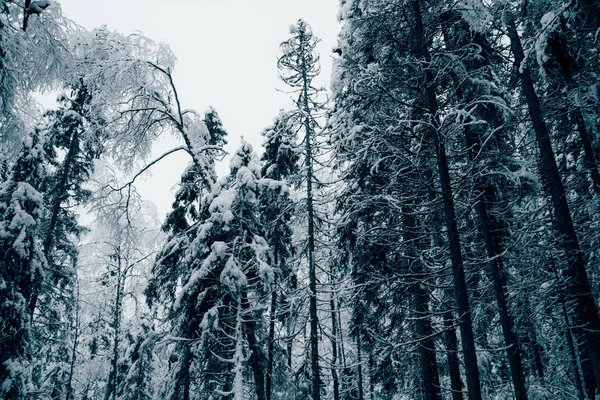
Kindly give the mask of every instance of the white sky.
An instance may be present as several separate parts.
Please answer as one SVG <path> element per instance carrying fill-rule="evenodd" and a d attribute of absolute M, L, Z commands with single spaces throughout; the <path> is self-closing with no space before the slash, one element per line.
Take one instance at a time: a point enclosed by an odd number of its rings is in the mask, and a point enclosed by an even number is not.
<path fill-rule="evenodd" d="M 170 45 L 177 59 L 174 77 L 181 99 L 183 108 L 204 112 L 211 104 L 217 110 L 229 135 L 228 152 L 236 151 L 241 135 L 260 153 L 262 140 L 260 133 L 270 124 L 280 109 L 290 107 L 290 95 L 276 91 L 286 89 L 278 77 L 276 62 L 280 43 L 289 37 L 288 27 L 300 18 L 311 24 L 314 34 L 322 40 L 317 49 L 321 55 L 322 72 L 317 85 L 328 86 L 331 70 L 331 49 L 335 46 L 339 26 L 337 20 L 338 0 L 100 0 L 60 0 L 63 11 L 70 19 L 89 29 L 103 25 L 126 34 L 137 31 L 154 40 L 164 42 Z M 143 196 L 155 203 L 161 220 L 170 209 L 175 186 L 188 162 L 187 156 L 176 153 L 153 168 L 149 177 L 137 186 Z M 177 144 L 169 138 L 157 144 L 154 154 L 159 155 Z M 228 171 L 227 162 L 217 168 L 220 175 Z"/>

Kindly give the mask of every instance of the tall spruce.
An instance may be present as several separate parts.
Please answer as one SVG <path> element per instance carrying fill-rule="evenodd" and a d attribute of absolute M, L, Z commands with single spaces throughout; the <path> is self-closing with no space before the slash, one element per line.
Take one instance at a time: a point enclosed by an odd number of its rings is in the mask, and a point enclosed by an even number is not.
<path fill-rule="evenodd" d="M 318 55 L 314 52 L 318 41 L 313 35 L 311 28 L 306 22 L 300 20 L 290 28 L 291 37 L 280 45 L 281 56 L 278 61 L 279 74 L 283 82 L 292 88 L 297 95 L 296 103 L 295 118 L 302 132 L 301 139 L 304 145 L 304 182 L 306 186 L 307 254 L 309 290 L 310 355 L 312 400 L 321 400 L 321 383 L 319 360 L 319 336 L 317 274 L 315 255 L 316 244 L 315 235 L 315 202 L 313 185 L 315 181 L 314 171 L 317 118 L 322 110 L 318 97 L 319 90 L 312 85 L 313 80 L 320 72 Z"/>

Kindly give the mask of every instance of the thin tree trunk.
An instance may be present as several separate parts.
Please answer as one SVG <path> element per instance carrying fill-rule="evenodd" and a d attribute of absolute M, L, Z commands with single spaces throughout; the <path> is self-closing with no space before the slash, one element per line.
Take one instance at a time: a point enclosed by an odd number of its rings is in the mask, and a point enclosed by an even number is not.
<path fill-rule="evenodd" d="M 276 310 L 277 304 L 277 281 L 274 282 L 274 288 L 271 297 L 270 322 L 269 328 L 268 351 L 268 363 L 266 381 L 266 399 L 271 400 L 272 392 L 272 383 L 273 373 L 274 355 L 275 333 Z M 274 254 L 274 265 L 278 265 L 278 254 L 277 247 L 275 247 Z"/>
<path fill-rule="evenodd" d="M 25 2 L 23 10 L 23 21 L 22 30 L 25 32 L 27 30 L 29 18 L 30 18 L 30 10 L 31 0 L 25 0 Z"/>
<path fill-rule="evenodd" d="M 335 290 L 333 274 L 333 269 L 331 266 L 330 273 L 330 291 L 331 289 L 330 298 L 331 320 L 331 342 L 332 352 L 331 369 L 334 400 L 340 400 L 340 392 L 338 374 L 338 355 L 337 332 L 338 329 L 337 324 L 337 316 L 335 298 Z"/>
<path fill-rule="evenodd" d="M 418 349 L 421 366 L 421 376 L 422 376 L 425 400 L 441 400 L 441 395 L 439 377 L 435 352 L 435 344 L 428 305 L 427 294 L 421 284 L 418 282 L 413 285 L 413 293 L 416 312 L 416 319 L 417 333 L 419 341 L 418 345 Z"/>
<path fill-rule="evenodd" d="M 74 400 L 73 386 L 72 381 L 73 383 L 74 372 L 76 360 L 78 343 L 79 336 L 80 330 L 80 315 L 79 302 L 80 298 L 79 291 L 79 282 L 76 277 L 76 298 L 75 311 L 74 332 L 73 343 L 71 351 L 71 357 L 70 364 L 69 373 L 67 381 L 67 387 L 66 400 Z"/>
<path fill-rule="evenodd" d="M 358 332 L 356 337 L 357 353 L 358 363 L 357 361 L 358 383 L 358 400 L 364 400 L 363 380 L 362 361 L 362 345 L 361 341 L 360 332 Z"/>
<path fill-rule="evenodd" d="M 576 108 L 572 111 L 571 115 L 576 125 L 584 152 L 584 159 L 592 181 L 592 186 L 596 195 L 600 195 L 600 173 L 598 169 L 598 165 L 596 161 L 592 144 L 592 140 L 585 123 L 582 112 L 580 108 Z"/>
<path fill-rule="evenodd" d="M 465 278 L 463 261 L 459 234 L 457 224 L 447 157 L 444 145 L 440 139 L 438 130 L 440 126 L 438 112 L 438 106 L 434 83 L 433 74 L 428 65 L 431 59 L 424 35 L 424 31 L 419 0 L 412 0 L 415 23 L 414 38 L 419 47 L 420 55 L 425 63 L 425 90 L 427 107 L 432 119 L 433 126 L 429 129 L 429 139 L 435 150 L 437 158 L 439 176 L 442 192 L 444 213 L 449 245 L 457 304 L 459 313 L 458 317 L 463 349 L 468 390 L 470 400 L 482 400 L 480 381 L 474 338 L 467 286 Z"/>
<path fill-rule="evenodd" d="M 575 300 L 574 315 L 575 324 L 582 327 L 585 333 L 585 341 L 590 355 L 596 382 L 596 386 L 600 386 L 600 319 L 595 301 L 592 294 L 583 256 L 579 244 L 566 196 L 565 189 L 558 170 L 547 127 L 543 117 L 539 99 L 535 90 L 532 78 L 528 68 L 525 64 L 525 57 L 512 12 L 506 11 L 504 17 L 506 26 L 516 64 L 519 68 L 519 73 L 522 87 L 535 133 L 541 157 L 540 172 L 550 194 L 553 206 L 555 226 L 561 237 L 566 257 L 566 267 L 563 272 L 565 278 L 566 294 L 570 300 Z"/>
<path fill-rule="evenodd" d="M 566 335 L 567 343 L 571 360 L 571 367 L 573 376 L 575 380 L 579 400 L 585 400 L 583 388 L 578 366 L 576 353 L 571 330 L 568 313 L 564 302 L 562 302 L 562 311 L 566 326 Z"/>
<path fill-rule="evenodd" d="M 67 191 L 68 180 L 72 166 L 79 152 L 80 143 L 79 136 L 77 129 L 75 129 L 70 140 L 69 149 L 63 163 L 60 178 L 58 183 L 53 189 L 54 195 L 49 224 L 43 241 L 43 249 L 44 255 L 49 262 L 51 259 L 51 251 L 54 238 L 54 233 L 58 220 L 58 216 Z M 32 321 L 37 304 L 39 296 L 40 283 L 38 282 L 34 285 L 29 301 L 29 310 Z"/>
<path fill-rule="evenodd" d="M 123 278 L 122 273 L 122 262 L 119 248 L 117 248 L 117 290 L 115 298 L 115 306 L 112 325 L 114 332 L 111 365 L 111 369 L 107 385 L 104 399 L 108 400 L 112 397 L 113 399 L 116 398 L 118 387 L 118 351 L 120 335 L 121 311 Z"/>
<path fill-rule="evenodd" d="M 508 359 L 510 368 L 512 381 L 516 400 L 527 400 L 527 392 L 522 364 L 520 347 L 519 346 L 513 320 L 508 310 L 507 297 L 507 285 L 505 276 L 503 271 L 502 252 L 498 244 L 499 240 L 495 236 L 489 219 L 485 197 L 482 190 L 480 190 L 481 197 L 477 204 L 477 208 L 481 221 L 481 228 L 483 232 L 487 251 L 490 261 L 489 263 L 498 310 Z"/>
<path fill-rule="evenodd" d="M 451 310 L 443 313 L 444 331 L 444 336 L 449 370 L 452 395 L 452 400 L 463 400 L 463 384 L 461 378 L 460 368 L 458 354 L 458 349 L 456 333 L 454 326 L 454 321 Z"/>
<path fill-rule="evenodd" d="M 413 235 L 416 228 L 416 220 L 411 211 L 407 206 L 402 209 L 404 216 L 404 221 L 406 228 L 405 239 L 409 247 L 408 252 L 410 265 L 409 269 L 414 275 L 415 282 L 412 287 L 413 297 L 413 302 L 415 309 L 415 322 L 417 335 L 421 374 L 425 400 L 441 400 L 441 396 L 439 376 L 435 351 L 435 344 L 431 320 L 431 313 L 428 306 L 429 301 L 428 294 L 420 283 L 427 277 L 416 251 L 420 246 L 418 239 Z"/>
<path fill-rule="evenodd" d="M 589 399 L 594 399 L 596 398 L 595 394 L 597 389 L 590 352 L 585 342 L 585 336 L 581 328 L 575 327 L 572 330 L 575 341 L 576 348 L 578 349 L 579 355 L 579 359 L 583 376 L 583 382 Z"/>
<path fill-rule="evenodd" d="M 257 335 L 257 329 L 256 324 L 250 311 L 250 306 L 247 294 L 244 289 L 241 294 L 241 299 L 242 309 L 247 318 L 244 322 L 244 326 L 249 348 L 250 350 L 249 363 L 253 372 L 255 387 L 255 392 L 258 400 L 266 400 L 265 381 L 265 372 L 263 367 L 264 363 L 263 359 L 263 352 L 260 347 Z"/>

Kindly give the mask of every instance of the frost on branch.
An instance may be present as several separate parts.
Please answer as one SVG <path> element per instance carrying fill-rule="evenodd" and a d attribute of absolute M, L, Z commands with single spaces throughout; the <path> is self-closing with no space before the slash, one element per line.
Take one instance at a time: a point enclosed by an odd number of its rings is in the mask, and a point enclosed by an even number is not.
<path fill-rule="evenodd" d="M 103 27 L 89 32 L 79 32 L 71 38 L 74 61 L 67 80 L 73 84 L 82 83 L 90 94 L 89 114 L 91 119 L 106 125 L 106 130 L 111 135 L 107 138 L 110 145 L 110 154 L 121 166 L 131 169 L 134 159 L 148 155 L 152 145 L 161 133 L 166 131 L 175 132 L 174 127 L 183 126 L 170 73 L 174 67 L 175 58 L 167 45 L 156 43 L 138 33 L 127 36 L 114 32 Z"/>

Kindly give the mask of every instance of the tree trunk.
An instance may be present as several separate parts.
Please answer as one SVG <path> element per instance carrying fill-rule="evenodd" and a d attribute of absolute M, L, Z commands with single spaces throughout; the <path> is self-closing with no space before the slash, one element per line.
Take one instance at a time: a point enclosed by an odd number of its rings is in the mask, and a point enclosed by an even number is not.
<path fill-rule="evenodd" d="M 27 29 L 30 16 L 29 7 L 30 9 L 31 0 L 25 0 L 23 11 L 23 20 L 22 29 L 24 33 Z"/>
<path fill-rule="evenodd" d="M 79 302 L 80 298 L 79 293 L 79 282 L 76 278 L 76 291 L 75 314 L 73 343 L 72 345 L 71 354 L 69 373 L 67 381 L 67 387 L 66 400 L 74 400 L 74 395 L 72 381 L 73 383 L 74 372 L 76 360 L 78 343 L 79 336 L 80 330 L 80 315 Z"/>
<path fill-rule="evenodd" d="M 565 304 L 562 301 L 562 311 L 566 326 L 566 336 L 570 357 L 572 373 L 575 381 L 579 400 L 585 400 L 585 396 L 579 371 L 573 338 L 570 325 L 569 318 Z"/>
<path fill-rule="evenodd" d="M 563 272 L 565 279 L 566 294 L 569 300 L 574 300 L 574 324 L 582 327 L 585 334 L 585 342 L 589 352 L 595 377 L 596 386 L 600 386 L 600 319 L 595 301 L 592 295 L 590 284 L 585 267 L 585 262 L 581 251 L 568 204 L 564 186 L 559 173 L 546 124 L 544 120 L 538 96 L 535 90 L 530 72 L 525 64 L 525 57 L 512 12 L 506 11 L 504 17 L 506 26 L 516 64 L 519 68 L 519 72 L 523 93 L 525 97 L 536 136 L 540 154 L 540 172 L 551 197 L 554 214 L 554 224 L 561 237 L 566 260 L 566 267 Z"/>
<path fill-rule="evenodd" d="M 109 400 L 111 397 L 116 398 L 118 387 L 118 364 L 120 331 L 121 315 L 121 308 L 124 279 L 122 275 L 122 261 L 119 248 L 117 248 L 117 283 L 115 299 L 115 308 L 113 312 L 113 320 L 112 325 L 114 332 L 111 363 L 111 368 L 104 398 L 105 400 Z"/>
<path fill-rule="evenodd" d="M 482 400 L 479 375 L 467 286 L 465 278 L 461 247 L 455 212 L 454 202 L 447 158 L 444 145 L 440 139 L 438 130 L 440 126 L 438 112 L 438 106 L 434 83 L 433 74 L 428 65 L 425 65 L 424 81 L 427 107 L 432 119 L 433 126 L 428 129 L 429 139 L 435 150 L 437 158 L 439 176 L 442 192 L 444 213 L 449 245 L 457 304 L 459 313 L 458 317 L 465 364 L 465 369 L 470 400 Z M 424 31 L 419 0 L 412 0 L 415 21 L 414 38 L 418 45 L 421 58 L 426 64 L 430 63 L 431 59 L 424 35 Z"/>
<path fill-rule="evenodd" d="M 340 392 L 338 374 L 338 362 L 337 325 L 337 316 L 335 298 L 335 292 L 333 272 L 334 272 L 332 267 L 330 270 L 330 291 L 331 289 L 330 298 L 331 320 L 331 342 L 332 352 L 331 369 L 334 400 L 340 400 Z"/>
<path fill-rule="evenodd" d="M 358 332 L 356 337 L 357 355 L 357 364 L 358 380 L 357 385 L 358 383 L 358 400 L 364 400 L 363 380 L 362 359 L 362 346 L 361 341 L 360 332 Z"/>
<path fill-rule="evenodd" d="M 250 350 L 249 363 L 253 372 L 255 384 L 255 392 L 258 400 L 266 400 L 265 381 L 265 375 L 264 367 L 263 352 L 259 344 L 257 336 L 257 329 L 256 324 L 250 311 L 250 306 L 247 294 L 245 290 L 242 290 L 241 297 L 242 309 L 247 318 L 244 322 L 244 325 L 246 336 Z"/>
<path fill-rule="evenodd" d="M 456 333 L 454 326 L 454 320 L 452 316 L 452 312 L 449 310 L 443 313 L 444 331 L 445 329 L 444 336 L 447 356 L 450 376 L 452 395 L 452 400 L 463 400 L 463 384 L 461 378 L 460 368 L 458 356 L 458 349 Z"/>
<path fill-rule="evenodd" d="M 514 329 L 514 322 L 508 310 L 507 297 L 507 285 L 505 276 L 503 270 L 502 256 L 503 252 L 499 245 L 499 239 L 495 237 L 488 214 L 486 197 L 483 193 L 484 191 L 479 188 L 477 190 L 481 196 L 476 206 L 481 220 L 481 228 L 483 232 L 488 256 L 490 259 L 489 265 L 491 273 L 496 300 L 508 359 L 510 368 L 512 381 L 516 400 L 527 400 L 527 392 L 521 357 L 521 353 L 518 342 L 517 336 Z"/>
<path fill-rule="evenodd" d="M 411 264 L 408 269 L 414 276 L 414 282 L 412 286 L 413 298 L 413 302 L 415 309 L 415 322 L 417 335 L 420 364 L 422 383 L 425 400 L 441 400 L 440 382 L 435 351 L 435 344 L 433 331 L 431 321 L 431 314 L 428 304 L 429 303 L 428 294 L 420 282 L 426 279 L 426 275 L 416 250 L 421 247 L 418 239 L 415 237 L 414 232 L 417 226 L 415 217 L 412 212 L 407 206 L 402 209 L 404 216 L 404 222 L 406 227 L 405 240 L 409 247 L 407 252 L 409 255 L 408 259 Z"/>
<path fill-rule="evenodd" d="M 62 169 L 59 181 L 52 191 L 54 195 L 52 199 L 52 206 L 50 220 L 43 242 L 43 253 L 50 264 L 51 261 L 51 252 L 54 238 L 54 234 L 56 227 L 62 203 L 66 199 L 68 182 L 72 166 L 80 150 L 80 141 L 77 129 L 74 129 L 69 145 L 69 149 L 62 165 Z M 32 321 L 39 296 L 39 282 L 32 292 L 29 302 L 29 311 Z"/>
<path fill-rule="evenodd" d="M 480 220 L 480 229 L 483 234 L 493 285 L 495 297 L 498 309 L 507 356 L 509 363 L 514 391 L 517 400 L 527 400 L 527 392 L 518 339 L 515 331 L 514 322 L 508 310 L 507 297 L 507 284 L 503 264 L 501 238 L 504 228 L 489 214 L 490 206 L 498 197 L 494 189 L 487 181 L 484 175 L 480 175 L 477 157 L 482 154 L 482 142 L 476 127 L 464 126 L 465 141 L 468 149 L 469 160 L 474 166 L 473 175 L 476 176 L 474 186 L 476 203 L 475 207 Z M 447 13 L 443 25 L 452 23 L 456 30 L 463 28 L 460 24 L 464 24 L 464 31 L 469 29 L 467 24 L 463 22 L 461 15 L 457 13 Z M 457 50 L 458 44 L 450 36 L 448 30 L 444 28 L 444 40 L 450 50 Z M 460 86 L 460 80 L 452 73 L 457 95 L 461 100 L 467 100 Z M 495 121 L 492 115 L 492 121 L 487 121 L 495 128 L 501 125 L 502 121 Z M 480 46 L 486 43 L 477 43 L 477 35 L 473 40 Z M 481 63 L 487 65 L 489 61 L 484 58 Z M 486 114 L 484 110 L 478 109 L 481 113 Z M 470 37 L 466 31 L 464 37 Z M 465 65 L 468 70 L 470 65 Z"/>
<path fill-rule="evenodd" d="M 580 108 L 576 108 L 571 112 L 571 117 L 576 125 L 584 152 L 584 159 L 592 181 L 592 186 L 596 195 L 600 195 L 600 173 L 598 170 L 598 165 L 596 161 L 592 144 L 592 139 L 585 123 L 582 112 Z"/>
<path fill-rule="evenodd" d="M 269 326 L 268 353 L 268 363 L 266 379 L 266 399 L 271 400 L 272 392 L 272 383 L 273 373 L 274 355 L 275 333 L 276 310 L 277 304 L 277 281 L 275 279 L 273 291 L 271 295 L 270 323 Z M 274 248 L 274 265 L 278 266 L 278 254 L 277 247 Z"/>

